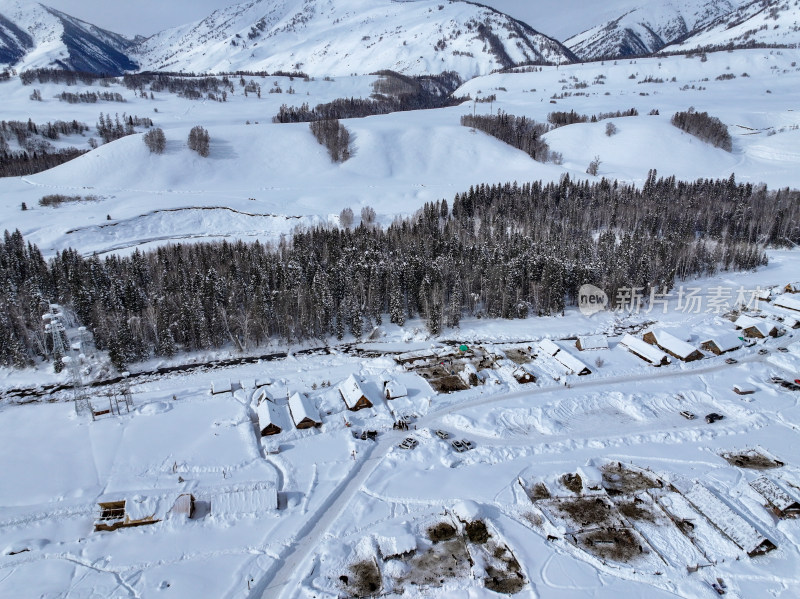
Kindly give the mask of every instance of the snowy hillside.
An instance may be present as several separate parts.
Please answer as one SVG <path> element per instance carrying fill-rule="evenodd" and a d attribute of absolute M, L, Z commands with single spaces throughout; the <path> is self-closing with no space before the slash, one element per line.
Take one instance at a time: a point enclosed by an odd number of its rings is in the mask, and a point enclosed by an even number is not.
<path fill-rule="evenodd" d="M 448 70 L 456 71 L 467 78 L 523 62 L 569 62 L 573 56 L 561 44 L 537 32 L 527 25 L 489 8 L 466 2 L 426 0 L 399 2 L 388 0 L 253 0 L 216 11 L 201 21 L 165 31 L 149 38 L 138 47 L 135 55 L 143 69 L 200 72 L 301 70 L 312 75 L 343 75 L 389 69 L 409 74 L 437 73 Z"/>
<path fill-rule="evenodd" d="M 120 74 L 124 71 L 137 69 L 137 64 L 126 55 L 134 42 L 119 35 L 102 29 L 44 5 L 23 0 L 0 0 L 0 66 L 14 67 L 19 70 L 34 68 L 50 67 L 109 74 Z"/>
<path fill-rule="evenodd" d="M 598 25 L 568 39 L 564 42 L 576 55 L 585 60 L 631 56 L 646 55 L 659 50 L 666 45 L 682 38 L 693 31 L 714 22 L 720 17 L 732 13 L 744 0 L 649 0 L 638 7 L 627 11 L 616 18 Z"/>
<path fill-rule="evenodd" d="M 796 45 L 800 39 L 800 3 L 796 0 L 785 0 L 766 2 L 762 0 L 756 0 L 745 5 L 703 27 L 686 40 L 670 45 L 664 51 L 685 51 L 709 47 L 734 46 L 746 46 L 752 44 L 781 45 Z"/>

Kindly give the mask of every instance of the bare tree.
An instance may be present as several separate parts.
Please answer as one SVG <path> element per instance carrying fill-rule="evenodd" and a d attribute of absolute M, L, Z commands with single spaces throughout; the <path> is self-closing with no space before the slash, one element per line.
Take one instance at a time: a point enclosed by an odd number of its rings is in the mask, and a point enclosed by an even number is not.
<path fill-rule="evenodd" d="M 364 206 L 361 210 L 361 220 L 362 224 L 367 225 L 371 225 L 375 222 L 376 218 L 376 212 L 372 207 L 368 206 Z"/>
<path fill-rule="evenodd" d="M 606 123 L 605 134 L 610 137 L 614 135 L 618 132 L 618 130 L 616 126 L 613 122 Z"/>
<path fill-rule="evenodd" d="M 188 139 L 188 147 L 204 157 L 208 156 L 210 152 L 210 137 L 207 130 L 200 126 L 194 126 L 190 132 Z"/>
<path fill-rule="evenodd" d="M 164 152 L 166 145 L 166 138 L 162 128 L 154 128 L 144 134 L 143 139 L 146 146 L 147 146 L 151 153 L 161 154 Z"/>
<path fill-rule="evenodd" d="M 354 215 L 352 209 L 346 206 L 340 213 L 339 218 L 341 226 L 345 228 L 349 228 L 352 226 L 354 219 Z"/>
<path fill-rule="evenodd" d="M 587 167 L 586 173 L 596 177 L 598 173 L 601 162 L 600 158 L 597 154 Z"/>

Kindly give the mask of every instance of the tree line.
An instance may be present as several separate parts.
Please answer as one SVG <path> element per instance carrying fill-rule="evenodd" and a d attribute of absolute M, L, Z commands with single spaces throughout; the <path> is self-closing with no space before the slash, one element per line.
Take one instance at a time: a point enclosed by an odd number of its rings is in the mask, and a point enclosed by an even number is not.
<path fill-rule="evenodd" d="M 728 152 L 732 152 L 732 140 L 726 125 L 717 118 L 709 115 L 707 112 L 697 112 L 691 107 L 689 110 L 675 113 L 671 120 L 672 124 L 682 130 Z"/>
<path fill-rule="evenodd" d="M 0 272 L 6 284 L 0 291 L 0 363 L 19 367 L 47 355 L 47 340 L 41 332 L 41 315 L 50 300 L 65 305 L 93 334 L 98 348 L 106 350 L 117 367 L 150 357 L 229 346 L 245 352 L 274 339 L 284 342 L 362 336 L 386 319 L 401 326 L 410 318 L 422 317 L 432 335 L 459 324 L 461 317 L 512 318 L 560 313 L 575 301 L 579 287 L 587 282 L 603 288 L 612 299 L 623 286 L 667 291 L 680 280 L 726 270 L 751 269 L 766 263 L 764 246 L 800 244 L 800 193 L 786 189 L 775 191 L 729 180 L 678 182 L 673 178 L 658 178 L 653 170 L 642 188 L 603 179 L 595 183 L 572 181 L 566 176 L 556 183 L 480 185 L 447 201 L 428 203 L 412 218 L 399 220 L 386 229 L 363 225 L 354 229 L 321 227 L 299 232 L 274 247 L 256 242 L 176 244 L 129 256 L 85 257 L 69 248 L 48 261 L 17 232 L 6 234 L 0 249 Z"/>
<path fill-rule="evenodd" d="M 560 163 L 560 155 L 552 151 L 542 136 L 551 129 L 547 124 L 539 123 L 525 116 L 520 117 L 506 113 L 500 109 L 497 115 L 462 115 L 461 120 L 462 125 L 480 130 L 516 148 L 525 152 L 535 160 L 542 162 L 554 161 Z"/>

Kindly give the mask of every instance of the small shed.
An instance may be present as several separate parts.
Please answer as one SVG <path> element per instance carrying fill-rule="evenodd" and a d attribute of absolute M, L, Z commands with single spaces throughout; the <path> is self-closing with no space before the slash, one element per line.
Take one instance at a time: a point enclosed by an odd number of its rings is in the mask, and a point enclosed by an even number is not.
<path fill-rule="evenodd" d="M 755 388 L 751 387 L 741 384 L 737 384 L 733 386 L 733 390 L 736 394 L 741 395 L 747 395 L 755 393 Z"/>
<path fill-rule="evenodd" d="M 319 415 L 319 413 L 314 404 L 307 396 L 296 393 L 289 399 L 289 408 L 291 416 L 296 428 L 303 429 L 318 427 L 322 425 Z"/>
<path fill-rule="evenodd" d="M 274 402 L 274 398 L 272 394 L 266 386 L 262 386 L 255 391 L 253 396 L 253 400 L 256 405 L 260 405 L 264 401 Z"/>
<path fill-rule="evenodd" d="M 788 329 L 796 329 L 800 328 L 800 321 L 793 317 L 786 317 L 783 322 L 783 325 Z"/>
<path fill-rule="evenodd" d="M 100 513 L 95 522 L 94 531 L 114 531 L 120 528 L 154 524 L 162 520 L 165 515 L 162 509 L 162 498 L 156 497 L 148 497 L 139 495 L 128 498 L 98 502 Z"/>
<path fill-rule="evenodd" d="M 767 322 L 759 322 L 743 329 L 744 336 L 748 338 L 758 338 L 777 337 L 779 334 L 779 330 L 777 326 Z"/>
<path fill-rule="evenodd" d="M 407 388 L 401 383 L 393 379 L 384 382 L 384 394 L 387 400 L 391 400 L 402 397 L 406 397 L 408 394 Z"/>
<path fill-rule="evenodd" d="M 232 384 L 230 379 L 220 379 L 212 381 L 211 386 L 211 391 L 212 395 L 216 395 L 224 393 L 233 393 Z"/>
<path fill-rule="evenodd" d="M 282 431 L 282 420 L 280 417 L 278 406 L 270 401 L 262 401 L 257 407 L 257 412 L 259 424 L 259 430 L 262 437 L 278 434 Z"/>
<path fill-rule="evenodd" d="M 739 349 L 743 343 L 738 334 L 732 333 L 725 333 L 706 340 L 701 343 L 701 348 L 717 355 L 721 355 L 725 353 Z"/>
<path fill-rule="evenodd" d="M 583 351 L 602 350 L 609 349 L 608 340 L 605 335 L 593 335 L 589 336 L 579 336 L 576 342 L 576 346 L 579 351 Z"/>
<path fill-rule="evenodd" d="M 417 537 L 404 528 L 400 527 L 394 527 L 375 535 L 375 539 L 379 555 L 385 560 L 398 559 L 408 557 L 414 554 L 417 549 Z"/>
<path fill-rule="evenodd" d="M 790 295 L 785 294 L 780 296 L 775 300 L 774 305 L 781 308 L 795 312 L 800 313 L 800 300 Z"/>
<path fill-rule="evenodd" d="M 373 405 L 366 395 L 360 383 L 353 374 L 339 385 L 339 391 L 348 409 L 352 411 L 357 411 L 366 408 L 371 408 Z"/>
<path fill-rule="evenodd" d="M 668 354 L 682 361 L 689 362 L 702 359 L 704 356 L 700 351 L 688 343 L 665 331 L 656 330 L 648 332 L 643 336 L 643 340 L 648 343 L 656 346 Z"/>
<path fill-rule="evenodd" d="M 190 519 L 194 516 L 195 508 L 195 497 L 190 493 L 184 493 L 179 495 L 169 512 L 168 516 L 173 518 L 178 517 L 186 519 Z"/>
<path fill-rule="evenodd" d="M 789 495 L 775 483 L 771 480 L 765 477 L 760 477 L 750 483 L 750 486 L 766 500 L 773 508 L 779 516 L 785 518 L 790 517 L 792 518 L 800 516 L 800 503 Z"/>
<path fill-rule="evenodd" d="M 663 352 L 657 348 L 627 333 L 619 342 L 620 345 L 631 353 L 654 366 L 661 366 L 669 364 L 669 357 Z"/>

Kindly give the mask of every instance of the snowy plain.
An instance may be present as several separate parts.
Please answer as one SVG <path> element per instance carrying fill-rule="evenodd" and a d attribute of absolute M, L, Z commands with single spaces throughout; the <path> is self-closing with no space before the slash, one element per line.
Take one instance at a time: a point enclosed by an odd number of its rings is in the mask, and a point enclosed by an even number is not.
<path fill-rule="evenodd" d="M 661 326 L 696 346 L 715 335 L 734 332 L 733 323 L 714 311 L 685 312 L 673 301 L 666 312 L 600 313 L 590 317 L 569 308 L 564 316 L 514 321 L 467 319 L 438 339 L 429 339 L 422 322 L 409 321 L 403 329 L 387 325 L 368 343 L 269 361 L 162 375 L 144 374 L 164 361 L 131 368 L 132 408 L 93 420 L 76 414 L 65 391 L 34 401 L 5 392 L 64 380 L 47 368 L 0 372 L 0 472 L 0 597 L 262 597 L 292 599 L 353 596 L 354 564 L 375 563 L 384 597 L 483 598 L 498 596 L 485 586 L 493 556 L 476 543 L 463 542 L 456 575 L 427 580 L 422 562 L 437 551 L 427 528 L 443 522 L 465 531 L 464 521 L 483 521 L 499 555 L 513 553 L 522 582 L 517 598 L 700 598 L 717 596 L 710 584 L 723 578 L 730 597 L 796 597 L 800 582 L 800 530 L 796 519 L 779 519 L 748 483 L 765 474 L 796 500 L 800 498 L 799 395 L 770 381 L 800 377 L 800 332 L 795 329 L 732 352 L 737 364 L 706 352 L 703 360 L 654 368 L 618 345 L 623 333 Z M 457 92 L 474 98 L 497 94 L 495 102 L 345 121 L 356 137 L 354 157 L 334 166 L 304 125 L 271 124 L 279 105 L 369 96 L 374 77 L 335 77 L 334 81 L 264 78 L 262 98 L 235 93 L 225 102 L 193 101 L 166 94 L 110 105 L 69 105 L 52 98 L 63 86 L 2 83 L 5 120 L 80 120 L 93 126 L 99 110 L 149 116 L 167 133 L 167 153 L 151 156 L 138 135 L 118 140 L 43 174 L 0 180 L 0 225 L 18 229 L 49 256 L 68 246 L 88 255 L 147 249 L 169 242 L 226 238 L 275 242 L 299 225 L 336 222 L 341 208 L 373 206 L 382 224 L 479 183 L 584 177 L 590 159 L 601 156 L 600 176 L 641 183 L 651 168 L 684 179 L 728 177 L 772 187 L 796 186 L 800 164 L 797 50 L 750 50 L 712 54 L 552 67 L 529 73 L 489 75 L 469 81 Z M 529 491 L 540 482 L 556 497 L 572 498 L 562 475 L 590 471 L 619 462 L 679 486 L 697 481 L 778 548 L 753 559 L 695 509 L 693 539 L 663 517 L 631 524 L 650 550 L 630 563 L 600 558 L 570 540 L 569 532 Z M 563 165 L 545 164 L 458 123 L 461 114 L 499 109 L 543 121 L 553 109 L 589 114 L 633 108 L 640 116 L 612 119 L 620 131 L 609 138 L 604 123 L 575 124 L 547 133 L 550 148 L 563 154 Z M 397 364 L 394 353 L 447 347 L 452 339 L 500 356 L 485 384 L 442 395 L 419 373 Z M 582 356 L 592 374 L 554 378 L 546 359 L 530 357 L 536 384 L 520 386 L 502 358 L 548 337 L 574 356 L 576 335 L 607 334 L 610 348 Z M 789 284 L 800 285 L 797 250 L 770 250 L 770 264 L 757 272 L 727 273 L 681 284 L 700 288 L 707 302 L 717 288 L 770 289 L 775 297 Z M 733 153 L 717 150 L 669 125 L 669 117 L 691 106 L 723 119 L 734 138 Z M 99 502 L 123 499 L 132 505 L 153 502 L 159 523 L 94 533 Z M 296 431 L 288 419 L 287 399 L 295 392 L 307 394 L 322 418 L 322 427 Z M 275 437 L 260 437 L 255 399 L 259 388 L 266 389 L 283 418 L 283 430 Z M 785 465 L 762 472 L 731 465 L 720 454 L 750 449 L 778 457 Z M 336 386 L 352 374 L 359 378 L 373 408 L 347 412 Z M 224 497 L 262 483 L 275 490 L 276 510 L 267 499 L 236 511 Z M 202 159 L 185 147 L 186 134 L 196 123 L 207 127 L 212 138 L 210 158 Z M 98 200 L 41 208 L 37 200 L 47 193 L 97 195 Z M 192 520 L 165 513 L 180 493 L 193 493 L 198 505 Z M 764 301 L 753 314 L 782 326 L 793 314 Z M 409 396 L 386 401 L 381 386 L 389 378 L 404 384 Z M 232 381 L 232 391 L 212 396 L 211 386 L 222 379 Z M 464 438 L 476 448 L 458 453 L 449 440 Z M 276 81 L 297 94 L 266 94 Z M 734 383 L 756 389 L 749 397 L 733 393 Z M 415 556 L 386 560 L 386 552 L 408 550 Z M 378 431 L 376 442 L 352 435 L 363 430 Z M 395 430 L 392 425 L 407 414 L 410 431 Z M 397 446 L 407 436 L 419 441 L 411 451 Z M 726 417 L 711 425 L 702 418 L 710 411 Z M 28 100 L 32 87 L 40 87 L 44 102 Z M 89 149 L 87 137 L 62 140 Z M 225 355 L 181 356 L 203 362 Z M 672 509 L 690 511 L 675 495 Z M 655 506 L 650 489 L 640 503 Z"/>

